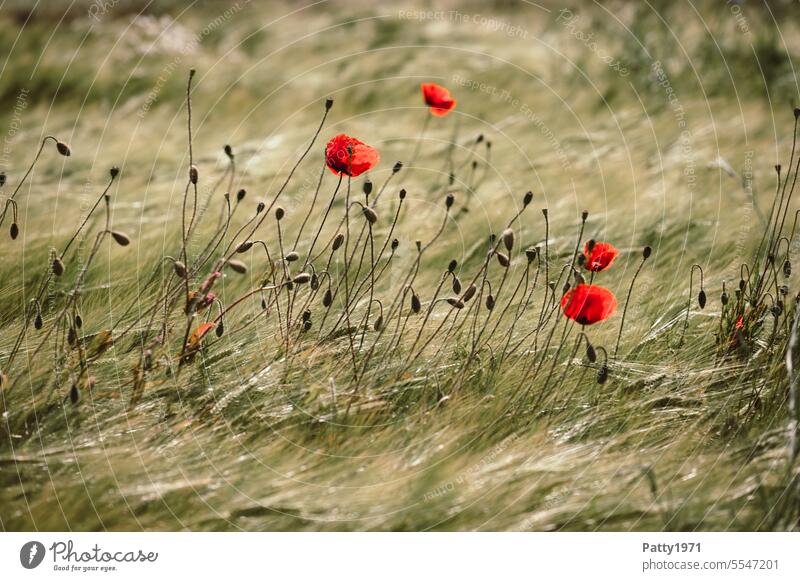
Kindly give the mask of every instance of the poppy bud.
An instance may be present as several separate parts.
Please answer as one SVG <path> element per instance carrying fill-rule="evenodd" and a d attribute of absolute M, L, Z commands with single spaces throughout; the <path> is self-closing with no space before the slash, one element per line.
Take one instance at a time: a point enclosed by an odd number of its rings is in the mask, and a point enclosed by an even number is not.
<path fill-rule="evenodd" d="M 544 208 L 541 210 L 544 217 L 547 218 L 548 216 L 548 209 L 546 208 Z"/>
<path fill-rule="evenodd" d="M 216 336 L 219 338 L 224 334 L 224 324 L 222 320 L 220 320 L 220 321 L 217 325 L 215 331 Z"/>
<path fill-rule="evenodd" d="M 311 274 L 304 272 L 302 272 L 293 277 L 292 282 L 296 284 L 304 284 L 308 283 L 311 279 Z"/>
<path fill-rule="evenodd" d="M 597 376 L 597 384 L 603 384 L 607 382 L 608 376 L 608 370 L 607 366 L 603 365 L 598 371 Z"/>
<path fill-rule="evenodd" d="M 285 210 L 281 207 L 278 207 L 275 212 L 275 217 L 278 221 L 282 220 L 285 214 Z"/>
<path fill-rule="evenodd" d="M 462 287 L 461 283 L 457 276 L 454 276 L 452 282 L 452 288 L 454 293 L 459 294 L 460 294 Z"/>
<path fill-rule="evenodd" d="M 79 329 L 82 328 L 82 317 L 78 314 L 76 314 L 74 319 L 76 327 Z"/>
<path fill-rule="evenodd" d="M 471 165 L 473 170 L 477 168 L 478 164 L 477 160 L 474 160 Z"/>
<path fill-rule="evenodd" d="M 199 175 L 197 167 L 195 165 L 191 165 L 189 170 L 189 174 L 190 182 L 193 184 L 197 184 L 198 182 Z"/>
<path fill-rule="evenodd" d="M 187 272 L 186 267 L 183 262 L 179 261 L 174 261 L 173 265 L 175 274 L 180 278 L 184 278 L 187 276 Z"/>
<path fill-rule="evenodd" d="M 406 190 L 405 189 L 401 189 L 399 192 L 399 198 L 400 200 L 404 200 L 407 194 Z"/>
<path fill-rule="evenodd" d="M 586 260 L 586 255 L 584 254 L 579 254 L 577 260 L 578 266 L 583 267 L 585 266 Z"/>
<path fill-rule="evenodd" d="M 375 331 L 380 331 L 383 327 L 383 317 L 381 314 L 376 320 L 373 326 L 373 327 Z"/>
<path fill-rule="evenodd" d="M 594 348 L 591 344 L 587 344 L 586 353 L 587 358 L 591 363 L 595 363 L 597 358 L 595 349 Z"/>
<path fill-rule="evenodd" d="M 643 259 L 647 259 L 651 256 L 652 250 L 653 249 L 649 246 L 645 246 L 642 252 L 643 258 Z"/>
<path fill-rule="evenodd" d="M 226 261 L 226 265 L 237 273 L 241 274 L 245 274 L 247 271 L 247 266 L 243 262 L 236 260 L 231 259 Z"/>
<path fill-rule="evenodd" d="M 77 333 L 74 327 L 71 326 L 68 331 L 67 336 L 68 345 L 73 346 L 76 344 L 77 340 Z"/>
<path fill-rule="evenodd" d="M 496 252 L 498 253 L 495 253 L 497 260 L 503 268 L 508 268 L 510 264 L 510 261 L 508 257 L 502 253 Z"/>
<path fill-rule="evenodd" d="M 779 287 L 779 292 L 782 296 L 786 296 L 788 294 L 789 290 L 788 286 L 784 284 Z"/>
<path fill-rule="evenodd" d="M 502 237 L 504 245 L 510 253 L 514 245 L 514 233 L 512 229 L 508 228 L 503 232 Z"/>
<path fill-rule="evenodd" d="M 71 387 L 69 395 L 71 403 L 74 405 L 78 403 L 80 398 L 80 395 L 78 390 L 77 385 L 73 384 Z"/>
<path fill-rule="evenodd" d="M 536 248 L 527 248 L 525 252 L 528 263 L 530 263 L 536 258 L 537 252 L 538 252 Z"/>
<path fill-rule="evenodd" d="M 526 206 L 530 204 L 533 199 L 533 194 L 530 190 L 524 194 L 523 201 L 523 206 Z"/>
<path fill-rule="evenodd" d="M 464 302 L 459 299 L 453 298 L 448 298 L 447 301 L 453 308 L 459 309 L 459 310 L 464 308 Z"/>
<path fill-rule="evenodd" d="M 783 271 L 785 278 L 789 278 L 791 275 L 791 263 L 788 259 L 784 261 L 783 267 Z"/>
<path fill-rule="evenodd" d="M 303 321 L 307 321 L 311 319 L 311 311 L 307 309 L 303 311 L 302 315 L 302 319 Z"/>
<path fill-rule="evenodd" d="M 311 275 L 310 286 L 312 290 L 317 290 L 319 287 L 319 279 L 316 273 L 315 273 Z"/>
<path fill-rule="evenodd" d="M 330 98 L 326 98 L 325 103 L 325 107 L 326 111 L 329 111 L 331 109 L 334 102 L 334 100 L 333 99 L 329 97 Z"/>
<path fill-rule="evenodd" d="M 64 265 L 60 258 L 56 257 L 53 261 L 52 266 L 52 270 L 55 275 L 60 277 L 64 272 Z"/>
<path fill-rule="evenodd" d="M 238 253 L 244 253 L 248 251 L 252 248 L 254 242 L 250 241 L 246 241 L 241 243 L 237 246 L 236 251 Z"/>
<path fill-rule="evenodd" d="M 448 272 L 453 273 L 455 269 L 456 269 L 458 264 L 457 260 L 453 259 L 449 262 L 448 267 Z"/>
<path fill-rule="evenodd" d="M 259 202 L 256 209 L 256 213 L 259 214 L 265 209 L 265 205 L 264 202 Z"/>
<path fill-rule="evenodd" d="M 452 207 L 454 203 L 454 196 L 452 193 L 448 193 L 446 197 L 446 208 L 448 208 L 448 209 Z"/>
<path fill-rule="evenodd" d="M 227 157 L 232 160 L 234 156 L 232 149 L 230 145 L 226 144 L 224 147 L 224 151 Z"/>
<path fill-rule="evenodd" d="M 58 153 L 68 158 L 71 154 L 71 150 L 69 146 L 61 141 L 56 141 L 56 145 Z"/>
<path fill-rule="evenodd" d="M 583 275 L 578 271 L 577 270 L 573 272 L 573 279 L 574 277 L 575 286 L 582 284 L 585 284 L 585 279 Z"/>
<path fill-rule="evenodd" d="M 371 208 L 367 206 L 363 206 L 362 211 L 365 217 L 370 224 L 374 224 L 378 219 L 377 213 Z"/>
<path fill-rule="evenodd" d="M 391 244 L 391 248 L 393 251 L 397 249 L 399 245 L 399 241 L 396 237 L 395 239 L 393 239 Z"/>
<path fill-rule="evenodd" d="M 115 241 L 121 246 L 126 246 L 130 244 L 130 239 L 125 233 L 117 231 L 112 231 L 111 234 Z"/>
<path fill-rule="evenodd" d="M 399 172 L 402 168 L 403 166 L 402 162 L 399 162 L 399 161 L 394 164 L 392 172 L 395 173 Z"/>
<path fill-rule="evenodd" d="M 475 294 L 477 290 L 477 289 L 474 283 L 472 283 L 464 293 L 462 297 L 462 299 L 465 303 L 469 301 Z"/>
<path fill-rule="evenodd" d="M 365 195 L 369 195 L 372 192 L 373 186 L 372 182 L 368 179 L 364 181 L 363 187 L 363 191 Z"/>
<path fill-rule="evenodd" d="M 727 292 L 723 290 L 720 297 L 721 304 L 724 306 L 728 304 L 729 298 L 729 296 Z"/>
<path fill-rule="evenodd" d="M 490 311 L 494 309 L 495 304 L 495 300 L 494 298 L 491 294 L 487 295 L 487 296 L 485 304 L 487 309 Z"/>
<path fill-rule="evenodd" d="M 303 321 L 303 331 L 305 332 L 309 331 L 312 327 L 313 324 L 311 320 L 307 320 Z"/>
<path fill-rule="evenodd" d="M 782 313 L 783 309 L 783 305 L 779 300 L 771 309 L 771 314 L 776 318 L 780 317 Z"/>
<path fill-rule="evenodd" d="M 237 193 L 236 198 L 237 202 L 240 202 L 245 198 L 246 194 L 246 190 L 244 189 L 240 189 Z"/>
<path fill-rule="evenodd" d="M 41 329 L 43 325 L 43 321 L 42 317 L 40 313 L 37 313 L 37 314 L 34 320 L 34 326 L 36 330 L 40 330 Z"/>
<path fill-rule="evenodd" d="M 412 310 L 415 314 L 420 312 L 421 308 L 421 303 L 419 297 L 414 293 L 413 292 L 411 299 L 411 306 Z"/>
<path fill-rule="evenodd" d="M 10 236 L 12 240 L 15 240 L 18 236 L 19 232 L 19 228 L 17 223 L 13 222 L 10 227 Z"/>
<path fill-rule="evenodd" d="M 588 211 L 584 210 L 583 212 L 582 210 L 581 218 L 584 223 L 587 220 L 589 213 Z"/>
<path fill-rule="evenodd" d="M 344 234 L 340 233 L 338 234 L 337 234 L 333 241 L 332 247 L 334 251 L 338 250 L 341 246 L 343 243 L 345 238 Z"/>
<path fill-rule="evenodd" d="M 329 307 L 332 303 L 333 297 L 331 289 L 329 287 L 323 297 L 323 304 L 325 307 Z"/>
<path fill-rule="evenodd" d="M 299 254 L 295 251 L 293 251 L 289 253 L 284 257 L 285 261 L 290 263 L 293 262 L 297 261 L 299 258 Z"/>
<path fill-rule="evenodd" d="M 117 166 L 112 166 L 109 171 L 111 179 L 115 179 L 118 175 L 120 170 Z"/>
<path fill-rule="evenodd" d="M 266 299 L 262 298 L 261 303 L 262 311 L 264 308 L 265 310 L 267 306 Z"/>
<path fill-rule="evenodd" d="M 698 303 L 701 309 L 705 308 L 706 302 L 706 295 L 705 290 L 701 289 L 698 295 Z"/>
<path fill-rule="evenodd" d="M 746 282 L 744 279 L 740 279 L 739 284 L 739 289 L 740 291 L 744 291 L 746 287 Z"/>
<path fill-rule="evenodd" d="M 586 247 L 586 252 L 587 254 L 591 254 L 597 242 L 593 239 L 591 239 L 587 242 Z"/>
<path fill-rule="evenodd" d="M 562 295 L 566 295 L 566 294 L 569 290 L 571 286 L 569 282 L 565 282 L 562 288 Z M 555 284 L 556 283 L 553 283 L 553 287 Z"/>
<path fill-rule="evenodd" d="M 480 144 L 484 139 L 484 135 L 483 134 L 479 134 L 476 140 L 476 144 Z"/>

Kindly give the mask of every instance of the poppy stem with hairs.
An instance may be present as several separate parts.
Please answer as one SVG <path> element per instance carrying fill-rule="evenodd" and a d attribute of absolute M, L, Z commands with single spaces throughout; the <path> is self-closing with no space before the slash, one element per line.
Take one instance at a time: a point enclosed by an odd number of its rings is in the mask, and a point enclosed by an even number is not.
<path fill-rule="evenodd" d="M 701 308 L 704 306 L 705 300 L 703 276 L 703 268 L 698 264 L 693 264 L 690 271 L 690 278 L 689 295 L 688 299 L 685 319 L 681 338 L 678 344 L 678 348 L 682 346 L 684 342 L 685 336 L 688 326 L 688 321 L 691 308 L 692 297 L 693 279 L 693 274 L 695 269 L 698 269 L 700 273 L 700 278 L 701 298 Z"/>
<path fill-rule="evenodd" d="M 632 278 L 628 291 L 621 319 L 621 322 L 614 352 L 614 359 L 616 359 L 625 322 L 626 314 L 631 297 L 635 282 L 646 261 L 651 254 L 651 247 L 646 245 L 642 252 L 642 258 Z"/>
<path fill-rule="evenodd" d="M 421 129 L 416 140 L 416 145 L 414 151 L 408 164 L 409 169 L 412 169 L 420 152 L 422 143 L 432 116 L 426 111 L 425 114 L 425 119 Z"/>

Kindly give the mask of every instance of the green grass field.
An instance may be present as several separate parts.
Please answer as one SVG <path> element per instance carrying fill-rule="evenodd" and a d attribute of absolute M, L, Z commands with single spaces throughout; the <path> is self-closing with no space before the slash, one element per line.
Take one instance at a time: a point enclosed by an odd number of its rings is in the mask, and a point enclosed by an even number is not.
<path fill-rule="evenodd" d="M 13 204 L 8 203 L 0 237 L 0 350 L 2 429 L 0 436 L 0 527 L 4 530 L 796 530 L 800 524 L 800 467 L 792 440 L 795 391 L 784 362 L 794 333 L 797 275 L 781 272 L 798 248 L 791 229 L 798 201 L 774 210 L 777 162 L 793 192 L 793 108 L 800 102 L 795 64 L 800 48 L 794 3 L 632 2 L 558 4 L 502 1 L 423 4 L 351 2 L 265 4 L 241 1 L 227 5 L 135 2 L 0 3 L 0 170 L 8 176 L 0 194 L 15 201 L 19 236 L 9 238 Z M 612 266 L 591 279 L 615 292 L 620 306 L 614 316 L 584 330 L 599 354 L 595 363 L 558 305 L 578 248 L 590 239 L 612 242 L 621 252 Z M 325 169 L 324 143 L 342 132 L 378 148 L 382 161 L 366 175 L 341 180 Z M 186 298 L 238 244 L 257 239 L 265 243 L 233 257 L 248 267 L 244 275 L 225 265 L 213 289 L 220 301 L 187 317 Z M 459 102 L 450 116 L 431 117 L 419 93 L 422 81 L 445 85 Z M 486 253 L 519 211 L 508 268 Z M 457 298 L 446 270 L 452 259 L 464 290 L 474 278 L 477 292 L 461 311 L 440 299 Z M 223 312 L 224 329 L 184 349 L 187 331 Z M 368 174 L 378 220 L 370 227 L 358 205 L 346 214 L 345 199 L 361 201 Z M 321 286 L 284 284 L 312 263 Z M 67 158 L 48 139 L 32 172 L 22 179 L 47 134 L 70 145 Z M 186 83 L 192 68 L 192 153 L 188 147 Z M 86 219 L 55 277 L 50 265 Z M 639 265 L 617 354 L 615 348 L 630 282 Z M 173 273 L 172 260 L 184 258 L 191 274 L 185 283 Z M 104 234 L 106 223 L 132 240 L 123 247 Z M 329 252 L 336 232 L 348 233 L 343 248 Z M 699 270 L 702 266 L 706 308 L 698 306 Z M 266 281 L 281 286 L 238 300 Z M 328 96 L 335 100 L 315 141 Z M 197 189 L 187 179 L 190 163 L 198 169 Z M 301 258 L 289 264 L 278 259 L 294 249 Z M 329 283 L 336 291 L 329 307 L 322 302 Z M 410 308 L 411 293 L 420 297 L 420 313 Z M 760 245 L 766 231 L 774 262 Z M 235 173 L 222 147 L 234 150 Z M 181 231 L 195 217 L 185 245 Z M 608 380 L 597 383 L 605 360 Z"/>

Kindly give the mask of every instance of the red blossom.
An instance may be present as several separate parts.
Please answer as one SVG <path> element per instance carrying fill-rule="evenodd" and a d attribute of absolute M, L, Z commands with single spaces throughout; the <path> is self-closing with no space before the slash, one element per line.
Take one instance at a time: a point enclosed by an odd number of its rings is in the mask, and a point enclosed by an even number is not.
<path fill-rule="evenodd" d="M 584 251 L 584 255 L 586 259 L 585 266 L 588 270 L 596 272 L 602 271 L 608 268 L 614 261 L 619 254 L 619 250 L 610 243 L 600 242 L 594 242 L 590 252 L 591 240 L 585 244 Z"/>
<path fill-rule="evenodd" d="M 331 139 L 326 146 L 326 162 L 329 169 L 336 175 L 344 174 L 352 177 L 356 177 L 374 167 L 379 163 L 380 158 L 379 151 L 357 139 L 344 134 L 340 134 Z"/>
<path fill-rule="evenodd" d="M 593 285 L 579 284 L 564 295 L 561 301 L 561 306 L 566 316 L 582 325 L 591 325 L 608 318 L 616 311 L 617 301 L 613 293 L 604 287 Z"/>
<path fill-rule="evenodd" d="M 425 102 L 430 108 L 430 110 L 433 115 L 442 117 L 447 115 L 455 106 L 457 101 L 451 97 L 449 90 L 439 85 L 432 83 L 423 83 L 421 86 Z"/>

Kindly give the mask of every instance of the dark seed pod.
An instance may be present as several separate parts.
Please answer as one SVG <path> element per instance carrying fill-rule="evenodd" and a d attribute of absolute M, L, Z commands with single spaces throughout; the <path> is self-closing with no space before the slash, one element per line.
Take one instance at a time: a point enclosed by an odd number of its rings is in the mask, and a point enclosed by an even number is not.
<path fill-rule="evenodd" d="M 789 291 L 789 290 L 788 286 L 784 284 L 779 287 L 779 293 L 783 296 L 787 296 Z"/>
<path fill-rule="evenodd" d="M 331 109 L 334 102 L 334 100 L 333 99 L 329 97 L 330 98 L 326 98 L 325 103 L 325 107 L 326 111 Z"/>
<path fill-rule="evenodd" d="M 363 187 L 363 191 L 365 195 L 369 195 L 372 192 L 373 186 L 372 182 L 368 179 L 364 181 Z"/>
<path fill-rule="evenodd" d="M 418 296 L 414 293 L 411 298 L 411 305 L 412 311 L 416 314 L 420 312 L 421 308 L 421 302 Z"/>
<path fill-rule="evenodd" d="M 469 301 L 475 294 L 477 290 L 477 289 L 474 283 L 467 288 L 462 297 L 462 299 L 465 303 Z"/>
<path fill-rule="evenodd" d="M 226 261 L 226 265 L 230 268 L 235 272 L 239 274 L 245 274 L 248 270 L 246 265 L 242 262 L 237 260 L 230 259 Z"/>
<path fill-rule="evenodd" d="M 698 303 L 701 309 L 705 308 L 707 298 L 706 295 L 705 291 L 701 289 L 698 295 Z"/>
<path fill-rule="evenodd" d="M 587 243 L 587 248 L 588 254 L 591 254 L 595 246 L 596 242 L 594 239 L 590 239 Z"/>
<path fill-rule="evenodd" d="M 302 315 L 302 319 L 303 321 L 307 321 L 311 319 L 311 311 L 307 309 L 303 311 Z"/>
<path fill-rule="evenodd" d="M 784 261 L 783 266 L 783 273 L 785 278 L 789 278 L 791 275 L 791 263 L 788 259 Z"/>
<path fill-rule="evenodd" d="M 365 217 L 370 224 L 376 223 L 378 219 L 377 213 L 371 208 L 367 206 L 362 207 L 362 211 Z"/>
<path fill-rule="evenodd" d="M 583 267 L 585 266 L 586 260 L 586 255 L 581 253 L 582 254 L 579 254 L 577 258 L 577 262 L 578 266 Z"/>
<path fill-rule="evenodd" d="M 78 391 L 77 385 L 73 384 L 70 389 L 69 396 L 70 400 L 73 405 L 78 403 L 80 398 L 79 389 Z"/>
<path fill-rule="evenodd" d="M 525 250 L 526 257 L 529 264 L 530 263 L 536 258 L 538 250 L 535 248 L 529 248 Z"/>
<path fill-rule="evenodd" d="M 236 193 L 236 198 L 237 202 L 241 202 L 245 197 L 246 195 L 246 191 L 245 189 L 241 189 Z"/>
<path fill-rule="evenodd" d="M 64 272 L 64 265 L 60 258 L 54 258 L 52 265 L 52 270 L 55 275 L 60 277 Z"/>
<path fill-rule="evenodd" d="M 581 214 L 581 218 L 584 223 L 588 218 L 589 214 L 589 212 L 588 211 L 584 210 L 583 210 Z"/>
<path fill-rule="evenodd" d="M 259 214 L 265 209 L 265 205 L 264 202 L 259 202 L 256 209 L 256 213 Z"/>
<path fill-rule="evenodd" d="M 0 172 L 0 187 L 2 187 L 5 185 L 6 181 L 6 176 L 5 172 Z"/>
<path fill-rule="evenodd" d="M 513 248 L 514 244 L 514 233 L 512 229 L 508 228 L 502 233 L 502 237 L 503 243 L 505 247 L 510 253 Z"/>
<path fill-rule="evenodd" d="M 43 321 L 42 317 L 40 313 L 37 313 L 35 318 L 34 321 L 34 326 L 36 330 L 40 330 L 41 329 L 43 325 Z"/>
<path fill-rule="evenodd" d="M 199 173 L 197 168 L 195 165 L 191 165 L 189 171 L 189 175 L 190 181 L 191 183 L 196 185 L 198 182 L 199 177 Z"/>
<path fill-rule="evenodd" d="M 325 307 L 329 307 L 332 303 L 333 297 L 331 289 L 327 289 L 323 297 L 323 301 L 322 302 Z"/>
<path fill-rule="evenodd" d="M 117 166 L 112 166 L 109 171 L 109 172 L 111 179 L 115 179 L 118 175 L 120 170 Z"/>
<path fill-rule="evenodd" d="M 453 273 L 455 269 L 456 269 L 458 264 L 457 260 L 454 259 L 449 262 L 448 267 L 448 272 Z"/>
<path fill-rule="evenodd" d="M 783 311 L 782 304 L 779 300 L 775 305 L 771 307 L 771 314 L 776 318 L 780 317 Z"/>
<path fill-rule="evenodd" d="M 267 308 L 267 304 L 266 299 L 262 298 L 261 300 L 261 304 L 262 310 L 265 310 Z"/>
<path fill-rule="evenodd" d="M 313 324 L 311 320 L 307 320 L 303 321 L 303 331 L 305 332 L 309 331 L 312 327 Z"/>
<path fill-rule="evenodd" d="M 608 376 L 608 370 L 607 366 L 603 365 L 597 372 L 597 384 L 603 384 L 607 382 Z"/>
<path fill-rule="evenodd" d="M 77 332 L 74 327 L 71 326 L 68 331 L 67 336 L 68 344 L 72 347 L 76 344 L 77 340 Z"/>
<path fill-rule="evenodd" d="M 246 241 L 241 243 L 237 246 L 236 251 L 238 253 L 244 253 L 248 251 L 252 248 L 254 242 L 250 241 Z"/>
<path fill-rule="evenodd" d="M 508 268 L 510 264 L 510 260 L 509 259 L 505 254 L 497 252 L 496 255 L 497 260 L 503 268 Z"/>
<path fill-rule="evenodd" d="M 284 257 L 285 261 L 290 263 L 299 260 L 299 254 L 295 251 L 293 251 L 289 253 Z"/>
<path fill-rule="evenodd" d="M 454 293 L 459 294 L 461 293 L 462 286 L 460 281 L 458 277 L 457 276 L 453 276 L 452 284 L 452 288 Z"/>
<path fill-rule="evenodd" d="M 220 320 L 215 329 L 215 333 L 218 338 L 222 337 L 224 333 L 224 324 L 222 320 Z"/>
<path fill-rule="evenodd" d="M 76 314 L 74 319 L 75 325 L 78 329 L 81 329 L 83 323 L 82 318 L 80 314 Z"/>
<path fill-rule="evenodd" d="M 278 207 L 275 212 L 275 217 L 278 221 L 282 220 L 285 215 L 285 211 L 282 207 Z"/>
<path fill-rule="evenodd" d="M 381 314 L 376 320 L 373 326 L 374 330 L 377 331 L 381 331 L 383 327 L 383 317 Z"/>
<path fill-rule="evenodd" d="M 484 139 L 484 135 L 483 134 L 479 134 L 476 140 L 476 144 L 480 144 Z"/>
<path fill-rule="evenodd" d="M 642 254 L 644 259 L 648 259 L 651 255 L 653 249 L 649 246 L 645 246 L 643 249 Z"/>
<path fill-rule="evenodd" d="M 179 261 L 174 261 L 173 265 L 175 274 L 180 278 L 186 278 L 187 274 L 186 266 L 183 262 Z"/>
<path fill-rule="evenodd" d="M 224 147 L 224 152 L 228 158 L 233 159 L 234 157 L 233 150 L 232 152 L 232 147 L 228 144 L 227 143 Z"/>
<path fill-rule="evenodd" d="M 740 279 L 739 284 L 739 289 L 740 291 L 744 291 L 746 287 L 746 282 L 744 279 Z"/>
<path fill-rule="evenodd" d="M 532 202 L 533 198 L 533 192 L 529 191 L 524 194 L 523 201 L 523 205 L 526 206 L 530 204 Z"/>
<path fill-rule="evenodd" d="M 399 162 L 399 161 L 395 163 L 393 167 L 393 173 L 395 173 L 399 172 L 402 168 L 403 166 L 402 162 Z"/>
<path fill-rule="evenodd" d="M 454 194 L 450 193 L 446 195 L 446 200 L 445 204 L 448 209 L 452 207 L 454 203 L 455 199 Z"/>
<path fill-rule="evenodd" d="M 729 296 L 727 292 L 723 291 L 721 294 L 720 299 L 722 305 L 724 306 L 728 304 L 729 300 Z"/>
<path fill-rule="evenodd" d="M 460 309 L 458 310 L 463 309 L 465 305 L 463 301 L 459 299 L 455 298 L 448 298 L 447 301 L 453 308 Z"/>
<path fill-rule="evenodd" d="M 311 275 L 310 285 L 311 289 L 316 291 L 319 287 L 319 279 L 316 273 L 315 273 Z"/>
<path fill-rule="evenodd" d="M 130 243 L 130 239 L 125 233 L 117 231 L 112 231 L 111 234 L 114 240 L 121 246 L 128 246 Z"/>
<path fill-rule="evenodd" d="M 14 240 L 18 237 L 19 233 L 19 228 L 17 223 L 13 222 L 10 227 L 10 236 L 12 240 Z"/>
<path fill-rule="evenodd" d="M 391 250 L 393 251 L 397 249 L 399 245 L 399 240 L 395 238 L 395 239 L 392 240 L 391 246 Z"/>
<path fill-rule="evenodd" d="M 338 250 L 344 242 L 345 238 L 344 234 L 340 233 L 338 234 L 337 234 L 333 241 L 332 247 L 334 251 Z"/>
<path fill-rule="evenodd" d="M 595 363 L 597 358 L 596 352 L 594 348 L 591 344 L 587 344 L 586 352 L 586 356 L 588 360 L 592 363 Z"/>
<path fill-rule="evenodd" d="M 58 153 L 68 158 L 71 154 L 71 149 L 67 144 L 57 140 L 56 145 Z"/>
<path fill-rule="evenodd" d="M 495 305 L 495 299 L 492 294 L 488 294 L 485 303 L 486 307 L 489 311 L 493 310 L 493 309 Z"/>
<path fill-rule="evenodd" d="M 399 198 L 400 200 L 404 200 L 406 198 L 407 194 L 407 193 L 405 189 L 401 189 L 399 192 Z"/>
<path fill-rule="evenodd" d="M 305 272 L 301 272 L 293 277 L 292 282 L 296 284 L 304 284 L 308 283 L 311 279 L 311 275 Z"/>

